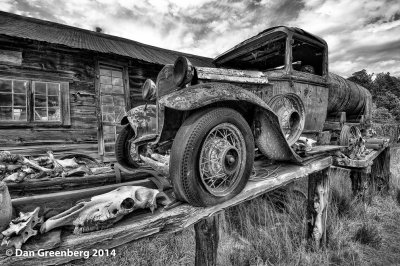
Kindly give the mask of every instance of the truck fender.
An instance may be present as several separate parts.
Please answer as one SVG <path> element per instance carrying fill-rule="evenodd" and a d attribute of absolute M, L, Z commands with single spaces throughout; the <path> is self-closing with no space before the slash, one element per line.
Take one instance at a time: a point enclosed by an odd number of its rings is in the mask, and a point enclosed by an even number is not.
<path fill-rule="evenodd" d="M 156 116 L 157 110 L 156 105 L 149 104 L 147 105 L 142 105 L 135 107 L 128 111 L 121 121 L 121 125 L 125 125 L 129 123 L 134 131 L 135 135 L 135 139 L 139 138 L 145 135 L 153 135 L 157 134 L 157 120 Z"/>
<path fill-rule="evenodd" d="M 166 95 L 159 100 L 159 105 L 162 110 L 166 108 L 182 111 L 188 111 L 197 109 L 217 102 L 236 101 L 243 101 L 251 104 L 256 107 L 252 126 L 255 128 L 254 138 L 257 146 L 264 155 L 271 159 L 282 161 L 292 161 L 300 164 L 303 160 L 293 151 L 287 142 L 285 137 L 281 129 L 279 120 L 277 116 L 267 104 L 255 94 L 236 85 L 228 83 L 203 83 L 186 88 Z M 159 122 L 160 129 L 164 123 L 163 118 Z"/>

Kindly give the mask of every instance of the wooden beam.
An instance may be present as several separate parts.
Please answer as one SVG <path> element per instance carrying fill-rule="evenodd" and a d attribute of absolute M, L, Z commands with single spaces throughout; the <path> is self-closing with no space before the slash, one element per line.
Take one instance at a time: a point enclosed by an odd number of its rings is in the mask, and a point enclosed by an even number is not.
<path fill-rule="evenodd" d="M 340 167 L 357 168 L 366 168 L 370 166 L 374 163 L 375 158 L 377 158 L 385 148 L 381 148 L 380 150 L 373 150 L 367 155 L 362 159 L 358 160 L 357 159 L 341 158 L 335 158 L 333 164 L 336 166 Z"/>
<path fill-rule="evenodd" d="M 284 186 L 296 180 L 307 176 L 312 173 L 328 168 L 332 163 L 332 157 L 326 157 L 311 162 L 307 165 L 282 164 L 276 171 L 276 177 L 271 177 L 271 171 L 277 167 L 276 164 L 272 166 L 262 162 L 255 165 L 256 175 L 256 181 L 249 181 L 243 191 L 235 197 L 215 206 L 207 207 L 194 207 L 187 204 L 183 204 L 167 210 L 158 209 L 153 214 L 149 213 L 139 215 L 136 213 L 131 213 L 111 228 L 99 231 L 77 235 L 65 234 L 60 245 L 56 250 L 65 250 L 69 249 L 77 251 L 81 250 L 102 249 L 110 249 L 144 237 L 159 233 L 168 233 L 180 231 L 196 223 L 200 220 L 222 211 L 227 208 L 237 205 L 273 190 L 279 187 Z M 6 257 L 4 253 L 0 253 L 0 262 L 6 265 L 10 264 L 37 265 L 51 265 L 64 263 L 81 258 L 79 257 Z"/>
<path fill-rule="evenodd" d="M 12 199 L 12 205 L 19 213 L 20 211 L 25 212 L 30 211 L 36 207 L 41 205 L 42 209 L 53 210 L 52 214 L 56 212 L 60 213 L 65 210 L 75 205 L 76 201 L 111 191 L 121 186 L 127 186 L 131 185 L 136 186 L 144 186 L 152 188 L 157 188 L 153 182 L 146 178 L 141 180 L 134 181 L 91 188 L 71 191 L 67 191 L 26 197 Z"/>
<path fill-rule="evenodd" d="M 330 188 L 329 190 L 330 182 L 329 177 L 331 170 L 328 168 L 318 172 L 310 174 L 308 178 L 308 206 L 307 204 L 308 237 L 314 241 L 316 248 L 326 245 L 326 227 L 328 208 L 330 199 Z"/>
<path fill-rule="evenodd" d="M 73 177 L 63 178 L 61 177 L 37 179 L 29 179 L 23 182 L 17 183 L 7 183 L 11 195 L 13 196 L 18 194 L 19 198 L 25 194 L 34 193 L 40 194 L 54 192 L 62 190 L 71 190 L 75 189 L 92 187 L 97 186 L 102 186 L 110 184 L 116 183 L 116 175 L 113 171 L 109 173 L 94 175 L 89 175 L 81 177 Z M 134 173 L 127 174 L 123 173 L 121 175 L 121 182 L 128 182 L 141 179 L 148 177 L 154 176 L 156 173 L 150 170 L 139 169 Z"/>
<path fill-rule="evenodd" d="M 387 192 L 389 189 L 391 172 L 390 174 L 390 147 L 388 147 L 383 149 L 379 155 L 375 158 L 371 167 L 371 189 L 375 190 L 376 191 L 382 191 L 382 190 Z"/>
<path fill-rule="evenodd" d="M 194 224 L 195 236 L 195 241 L 196 245 L 195 252 L 195 266 L 213 266 L 217 264 L 217 254 L 219 238 L 219 215 L 217 214 L 210 217 L 205 218 Z"/>

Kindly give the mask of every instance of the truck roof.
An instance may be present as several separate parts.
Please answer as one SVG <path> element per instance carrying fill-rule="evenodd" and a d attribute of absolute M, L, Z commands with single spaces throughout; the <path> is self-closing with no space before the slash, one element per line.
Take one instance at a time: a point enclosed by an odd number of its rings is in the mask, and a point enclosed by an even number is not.
<path fill-rule="evenodd" d="M 253 44 L 259 43 L 272 38 L 279 35 L 279 33 L 283 33 L 287 34 L 294 33 L 301 35 L 318 43 L 323 46 L 328 46 L 325 40 L 302 29 L 301 28 L 284 26 L 276 26 L 267 29 L 250 38 L 243 41 L 227 51 L 221 54 L 214 58 L 214 64 L 219 65 L 235 59 L 235 54 L 239 51 L 246 49 L 246 47 L 250 47 Z"/>

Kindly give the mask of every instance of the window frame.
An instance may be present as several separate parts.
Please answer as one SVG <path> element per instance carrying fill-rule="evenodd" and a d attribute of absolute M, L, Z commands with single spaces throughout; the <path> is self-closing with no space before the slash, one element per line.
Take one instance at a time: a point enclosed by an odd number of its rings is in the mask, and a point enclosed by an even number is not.
<path fill-rule="evenodd" d="M 328 64 L 327 55 L 328 51 L 327 50 L 327 46 L 323 45 L 320 43 L 316 41 L 305 36 L 294 33 L 289 36 L 288 36 L 286 49 L 288 49 L 290 56 L 288 57 L 287 64 L 287 71 L 298 76 L 302 76 L 307 77 L 310 75 L 316 79 L 316 80 L 320 80 L 322 82 L 326 82 L 328 70 Z M 294 39 L 301 40 L 305 42 L 307 42 L 313 45 L 323 48 L 322 69 L 322 75 L 315 74 L 303 72 L 301 71 L 295 70 L 292 65 L 293 59 L 292 43 Z"/>
<path fill-rule="evenodd" d="M 12 112 L 11 114 L 13 118 L 14 114 L 14 107 L 15 107 L 13 98 L 15 98 L 14 95 L 16 94 L 18 95 L 23 93 L 15 93 L 13 87 L 14 89 L 14 81 L 25 82 L 27 82 L 27 90 L 25 94 L 25 106 L 24 106 L 26 110 L 26 120 L 0 120 L 0 122 L 19 122 L 26 123 L 28 120 L 29 119 L 28 114 L 29 111 L 28 106 L 28 98 L 29 84 L 29 80 L 27 79 L 13 79 L 0 77 L 0 80 L 7 80 L 11 81 L 11 88 L 12 102 L 11 106 Z M 0 92 L 0 96 L 7 93 L 1 92 Z M 6 106 L 0 106 L 3 107 L 8 107 Z"/>
<path fill-rule="evenodd" d="M 124 90 L 125 100 L 125 109 L 130 111 L 131 106 L 130 97 L 129 76 L 128 69 L 129 65 L 129 61 L 117 61 L 105 58 L 96 58 L 96 71 L 95 88 L 97 101 L 96 99 L 96 105 L 98 109 L 97 117 L 98 129 L 97 135 L 98 143 L 98 152 L 102 159 L 102 161 L 108 161 L 107 157 L 107 153 L 105 152 L 104 141 L 104 133 L 102 117 L 103 114 L 101 108 L 101 99 L 100 76 L 100 70 L 102 67 L 109 68 L 114 68 L 121 69 L 122 73 L 122 78 Z"/>
<path fill-rule="evenodd" d="M 71 125 L 70 109 L 69 92 L 69 82 L 57 80 L 44 79 L 28 77 L 18 76 L 0 76 L 0 79 L 9 80 L 28 81 L 26 97 L 27 119 L 26 121 L 6 120 L 0 120 L 0 128 L 15 127 L 29 128 L 32 127 L 70 127 Z M 33 87 L 34 82 L 55 83 L 59 84 L 60 88 L 60 115 L 61 119 L 58 121 L 46 121 L 34 120 L 34 91 Z"/>

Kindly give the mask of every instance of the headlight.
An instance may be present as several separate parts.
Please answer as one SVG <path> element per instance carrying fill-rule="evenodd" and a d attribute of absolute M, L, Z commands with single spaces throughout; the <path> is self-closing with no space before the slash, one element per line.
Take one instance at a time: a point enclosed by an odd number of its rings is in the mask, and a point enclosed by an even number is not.
<path fill-rule="evenodd" d="M 155 99 L 156 95 L 156 86 L 154 82 L 150 79 L 147 79 L 142 86 L 142 98 L 147 101 L 150 101 Z"/>
<path fill-rule="evenodd" d="M 180 87 L 184 87 L 184 86 L 192 81 L 194 74 L 194 68 L 191 63 L 187 58 L 183 56 L 179 56 L 176 60 L 174 64 L 173 74 L 174 78 L 174 83 L 175 81 L 176 86 Z"/>

